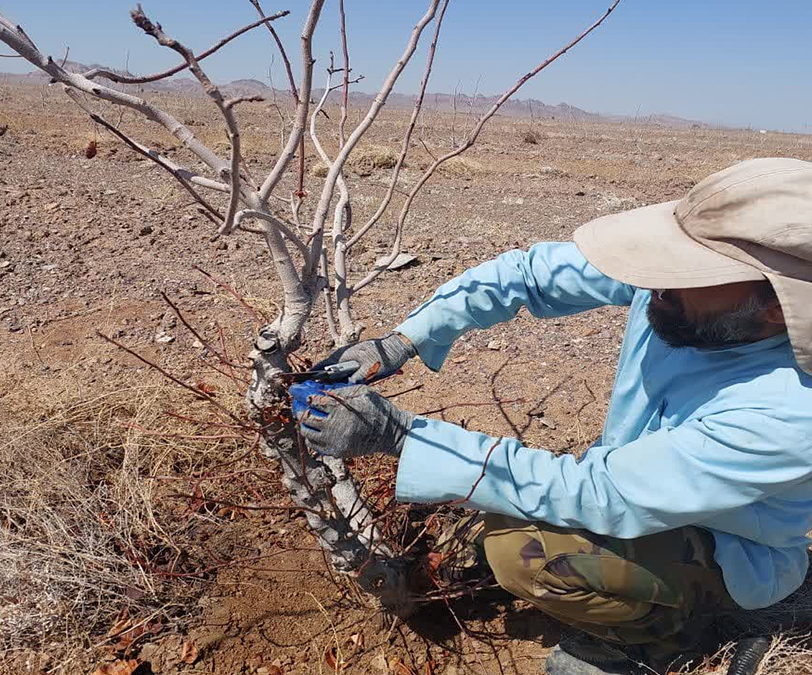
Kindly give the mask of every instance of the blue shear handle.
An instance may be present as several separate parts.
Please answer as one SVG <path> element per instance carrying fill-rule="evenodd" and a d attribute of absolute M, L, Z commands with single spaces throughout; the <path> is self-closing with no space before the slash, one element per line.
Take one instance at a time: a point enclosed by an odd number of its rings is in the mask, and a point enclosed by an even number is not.
<path fill-rule="evenodd" d="M 327 391 L 343 388 L 351 385 L 347 382 L 333 383 L 325 383 L 312 380 L 308 380 L 293 385 L 288 389 L 292 399 L 292 409 L 295 416 L 298 416 L 308 409 L 308 400 L 310 396 L 322 394 Z M 312 414 L 323 417 L 325 414 L 313 409 Z"/>

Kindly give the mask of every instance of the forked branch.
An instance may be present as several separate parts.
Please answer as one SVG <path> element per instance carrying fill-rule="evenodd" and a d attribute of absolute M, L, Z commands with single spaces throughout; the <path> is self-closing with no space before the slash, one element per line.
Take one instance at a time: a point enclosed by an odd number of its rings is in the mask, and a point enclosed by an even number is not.
<path fill-rule="evenodd" d="M 365 277 L 354 285 L 349 292 L 354 293 L 368 285 L 389 267 L 400 253 L 402 241 L 403 227 L 415 197 L 441 164 L 461 154 L 474 145 L 482 129 L 505 102 L 525 83 L 567 52 L 603 23 L 621 0 L 615 0 L 600 18 L 578 36 L 518 80 L 513 86 L 506 90 L 485 114 L 481 116 L 477 123 L 461 145 L 435 160 L 412 188 L 400 212 L 397 223 L 394 242 L 391 253 L 376 264 L 375 268 Z"/>
<path fill-rule="evenodd" d="M 184 62 L 166 71 L 146 76 L 133 76 L 123 75 L 110 69 L 100 68 L 95 68 L 84 73 L 84 77 L 90 80 L 101 77 L 119 84 L 144 84 L 158 81 L 172 76 L 188 68 L 188 63 Z M 230 35 L 220 40 L 207 50 L 196 56 L 197 60 L 201 61 L 215 53 L 221 48 L 233 40 L 258 26 L 265 25 L 271 28 L 271 23 L 290 14 L 286 9 L 271 16 L 265 17 L 236 31 Z"/>

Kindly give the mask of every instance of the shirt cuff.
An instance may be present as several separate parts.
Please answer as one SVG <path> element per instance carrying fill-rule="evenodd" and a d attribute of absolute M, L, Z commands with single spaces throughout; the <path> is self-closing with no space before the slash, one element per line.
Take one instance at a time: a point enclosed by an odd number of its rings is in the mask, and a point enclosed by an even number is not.
<path fill-rule="evenodd" d="M 412 326 L 408 320 L 393 329 L 393 332 L 400 334 L 409 339 L 422 362 L 430 369 L 435 372 L 439 371 L 451 349 L 451 345 L 439 345 L 433 340 L 425 336 L 418 327 Z"/>

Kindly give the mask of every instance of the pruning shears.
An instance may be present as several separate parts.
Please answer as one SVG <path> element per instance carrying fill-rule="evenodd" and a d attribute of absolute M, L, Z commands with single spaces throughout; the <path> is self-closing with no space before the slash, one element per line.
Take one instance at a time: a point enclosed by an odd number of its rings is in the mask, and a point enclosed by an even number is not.
<path fill-rule="evenodd" d="M 359 361 L 349 360 L 326 366 L 322 369 L 297 372 L 290 372 L 282 373 L 282 376 L 296 382 L 300 382 L 310 380 L 326 383 L 332 383 L 344 380 L 356 371 L 360 366 Z"/>

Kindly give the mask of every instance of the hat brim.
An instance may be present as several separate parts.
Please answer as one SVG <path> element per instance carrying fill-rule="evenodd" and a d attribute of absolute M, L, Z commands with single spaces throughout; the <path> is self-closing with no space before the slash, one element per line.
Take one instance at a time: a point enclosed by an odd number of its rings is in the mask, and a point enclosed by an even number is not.
<path fill-rule="evenodd" d="M 640 288 L 659 289 L 695 288 L 747 281 L 764 280 L 765 276 L 756 268 L 718 253 L 691 239 L 681 228 L 674 214 L 677 200 L 601 217 L 587 223 L 575 231 L 574 240 L 580 251 L 593 266 L 609 277 Z"/>

